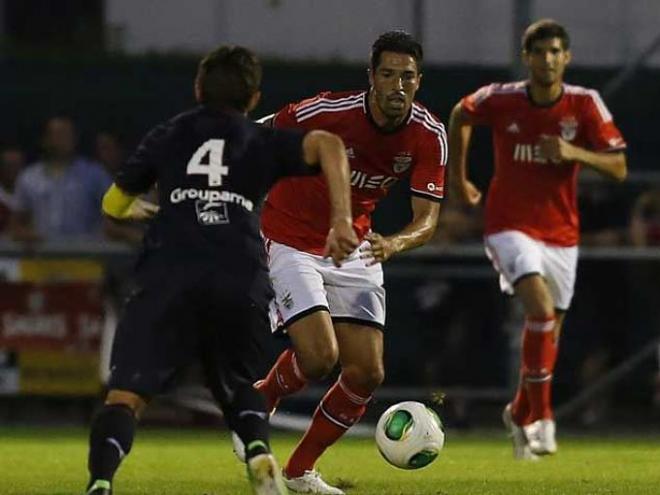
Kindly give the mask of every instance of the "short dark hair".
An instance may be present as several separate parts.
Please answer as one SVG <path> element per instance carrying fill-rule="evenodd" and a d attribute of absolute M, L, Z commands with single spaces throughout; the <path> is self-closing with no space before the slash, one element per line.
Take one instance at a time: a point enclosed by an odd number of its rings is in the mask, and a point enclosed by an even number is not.
<path fill-rule="evenodd" d="M 551 19 L 542 19 L 530 25 L 525 31 L 522 37 L 522 46 L 524 51 L 528 52 L 532 49 L 532 45 L 537 41 L 555 38 L 559 38 L 562 44 L 562 48 L 567 51 L 570 47 L 570 38 L 566 29 L 557 22 Z"/>
<path fill-rule="evenodd" d="M 197 83 L 201 91 L 201 104 L 214 109 L 230 108 L 241 111 L 246 111 L 251 98 L 259 89 L 262 77 L 262 69 L 259 61 L 255 54 L 248 49 L 240 46 L 226 45 L 217 48 L 207 55 L 200 61 L 197 74 Z"/>
<path fill-rule="evenodd" d="M 418 70 L 421 70 L 421 66 L 423 59 L 423 50 L 421 44 L 408 33 L 402 30 L 395 30 L 384 33 L 373 43 L 371 51 L 371 69 L 376 70 L 380 62 L 382 52 L 386 51 L 398 53 L 404 53 L 413 57 L 416 63 Z"/>

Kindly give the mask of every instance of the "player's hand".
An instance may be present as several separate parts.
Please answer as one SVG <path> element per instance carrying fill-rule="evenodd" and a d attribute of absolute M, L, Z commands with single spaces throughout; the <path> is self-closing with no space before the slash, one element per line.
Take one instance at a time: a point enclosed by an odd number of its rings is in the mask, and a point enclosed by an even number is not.
<path fill-rule="evenodd" d="M 131 204 L 126 213 L 126 220 L 143 221 L 153 218 L 159 211 L 159 206 L 150 202 L 137 198 L 131 203 Z"/>
<path fill-rule="evenodd" d="M 323 254 L 323 258 L 331 257 L 335 266 L 340 267 L 342 263 L 357 247 L 359 243 L 353 227 L 352 219 L 345 219 L 334 222 L 328 233 Z"/>
<path fill-rule="evenodd" d="M 464 180 L 454 184 L 452 188 L 454 192 L 459 198 L 461 202 L 470 206 L 477 206 L 480 202 L 482 198 L 482 193 L 472 182 L 468 180 Z"/>
<path fill-rule="evenodd" d="M 542 135 L 538 142 L 540 157 L 555 164 L 559 164 L 563 162 L 570 162 L 574 161 L 574 146 L 559 136 Z"/>
<path fill-rule="evenodd" d="M 372 232 L 365 236 L 365 239 L 370 243 L 360 249 L 360 258 L 366 260 L 366 265 L 371 266 L 386 261 L 397 252 L 393 242 L 379 234 Z"/>

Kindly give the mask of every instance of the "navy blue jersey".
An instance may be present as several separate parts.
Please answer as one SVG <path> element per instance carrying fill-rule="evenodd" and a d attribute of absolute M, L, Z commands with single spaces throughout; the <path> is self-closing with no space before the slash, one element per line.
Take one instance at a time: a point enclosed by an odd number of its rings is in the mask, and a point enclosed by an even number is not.
<path fill-rule="evenodd" d="M 133 195 L 145 193 L 156 183 L 159 198 L 160 212 L 150 223 L 145 239 L 145 256 L 160 253 L 159 259 L 212 262 L 241 278 L 266 277 L 265 255 L 259 229 L 258 207 L 271 186 L 282 177 L 318 173 L 318 167 L 311 167 L 303 162 L 302 145 L 304 133 L 272 129 L 252 122 L 238 112 L 216 112 L 201 106 L 175 117 L 151 130 L 118 173 L 115 182 L 124 191 Z"/>

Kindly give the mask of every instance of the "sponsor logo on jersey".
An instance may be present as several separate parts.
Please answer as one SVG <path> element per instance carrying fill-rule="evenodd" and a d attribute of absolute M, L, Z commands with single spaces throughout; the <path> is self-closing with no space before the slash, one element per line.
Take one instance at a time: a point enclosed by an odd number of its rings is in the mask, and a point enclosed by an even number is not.
<path fill-rule="evenodd" d="M 540 146 L 535 144 L 527 144 L 517 143 L 514 148 L 513 160 L 519 162 L 526 162 L 544 164 L 548 162 L 542 155 L 541 157 Z"/>
<path fill-rule="evenodd" d="M 561 131 L 560 133 L 562 138 L 567 141 L 572 141 L 575 137 L 577 133 L 578 123 L 575 117 L 570 116 L 561 120 L 559 124 Z"/>
<path fill-rule="evenodd" d="M 412 157 L 410 152 L 403 152 L 396 155 L 393 159 L 393 171 L 398 174 L 402 173 L 409 169 L 412 163 Z"/>
<path fill-rule="evenodd" d="M 359 170 L 351 170 L 351 186 L 360 189 L 387 189 L 400 180 L 396 177 L 383 175 L 375 175 L 371 176 Z"/>
<path fill-rule="evenodd" d="M 517 122 L 513 121 L 506 129 L 506 131 L 509 133 L 516 134 L 520 133 L 520 128 Z"/>
<path fill-rule="evenodd" d="M 217 225 L 229 223 L 229 218 L 227 204 L 223 202 L 214 202 L 202 200 L 201 199 L 194 202 L 199 223 L 203 225 Z"/>
<path fill-rule="evenodd" d="M 203 189 L 187 188 L 189 189 L 175 188 L 170 194 L 170 199 L 171 203 L 176 204 L 188 200 L 201 200 L 210 203 L 231 203 L 239 205 L 249 211 L 253 211 L 254 205 L 252 201 L 240 194 L 228 191 L 223 191 Z"/>
<path fill-rule="evenodd" d="M 347 147 L 346 150 L 346 154 L 348 159 L 354 159 L 356 155 L 353 147 Z"/>
<path fill-rule="evenodd" d="M 618 137 L 616 137 L 608 140 L 608 145 L 613 148 L 619 147 L 623 146 L 624 142 L 622 138 Z"/>

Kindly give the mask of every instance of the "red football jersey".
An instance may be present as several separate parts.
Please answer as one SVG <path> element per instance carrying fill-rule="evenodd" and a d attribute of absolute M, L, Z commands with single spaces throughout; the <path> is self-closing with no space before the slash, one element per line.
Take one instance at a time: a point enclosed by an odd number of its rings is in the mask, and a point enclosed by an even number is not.
<path fill-rule="evenodd" d="M 335 133 L 343 139 L 351 167 L 353 226 L 360 241 L 371 229 L 371 215 L 378 201 L 385 196 L 393 185 L 406 176 L 411 175 L 411 194 L 434 201 L 442 199 L 444 187 L 444 173 L 447 156 L 446 134 L 443 124 L 420 104 L 415 103 L 406 122 L 393 132 L 385 132 L 374 124 L 368 109 L 367 92 L 322 93 L 313 98 L 287 106 L 274 116 L 274 126 L 282 128 L 321 129 Z M 330 212 L 328 191 L 324 175 L 310 177 L 288 178 L 279 181 L 270 191 L 263 208 L 261 219 L 264 236 L 278 242 L 312 254 L 322 254 L 329 226 Z"/>
<path fill-rule="evenodd" d="M 597 91 L 576 86 L 564 84 L 562 96 L 552 106 L 540 106 L 533 103 L 528 95 L 526 81 L 485 86 L 462 100 L 462 109 L 472 123 L 488 125 L 492 130 L 495 161 L 494 175 L 490 184 L 486 204 L 485 234 L 490 234 L 506 230 L 517 230 L 541 241 L 560 246 L 573 246 L 579 242 L 579 224 L 576 195 L 578 164 L 550 164 L 539 156 L 538 142 L 541 135 L 557 135 L 577 146 L 599 152 L 624 150 L 626 145 L 609 112 Z"/>

